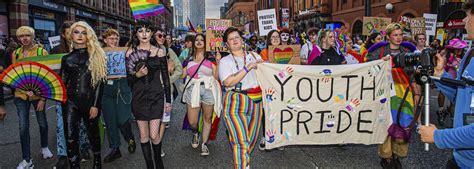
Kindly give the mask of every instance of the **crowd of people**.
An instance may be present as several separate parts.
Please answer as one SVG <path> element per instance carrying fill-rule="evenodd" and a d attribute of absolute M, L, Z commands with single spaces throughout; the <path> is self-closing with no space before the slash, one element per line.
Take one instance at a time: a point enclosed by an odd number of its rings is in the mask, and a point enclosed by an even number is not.
<path fill-rule="evenodd" d="M 420 52 L 427 48 L 436 49 L 436 55 L 432 57 L 435 76 L 467 81 L 471 86 L 474 66 L 470 61 L 472 54 L 466 43 L 458 38 L 449 39 L 444 46 L 436 40 L 427 47 L 427 38 L 425 34 L 405 35 L 401 24 L 391 22 L 383 32 L 374 32 L 363 42 L 340 30 L 309 28 L 302 36 L 293 34 L 287 29 L 270 31 L 266 37 L 246 36 L 238 29 L 230 26 L 222 36 L 229 52 L 206 52 L 206 36 L 200 33 L 187 34 L 181 43 L 161 29 L 155 27 L 150 22 L 138 20 L 131 37 L 120 37 L 120 33 L 113 29 L 106 30 L 101 37 L 85 22 L 64 22 L 61 26 L 60 44 L 49 51 L 35 42 L 35 30 L 27 26 L 18 27 L 15 39 L 11 38 L 5 41 L 1 59 L 2 70 L 22 58 L 64 53 L 59 74 L 67 89 L 68 101 L 57 106 L 57 168 L 80 168 L 80 162 L 91 158 L 89 151 L 93 150 L 93 168 L 102 168 L 102 162 L 109 163 L 121 158 L 121 134 L 128 147 L 128 153 L 135 153 L 138 140 L 148 169 L 165 168 L 162 157 L 166 155 L 161 148 L 166 145 L 163 140 L 179 92 L 183 94 L 181 100 L 186 106 L 186 118 L 192 132 L 190 144 L 192 148 L 202 147 L 200 155 L 207 156 L 212 152 L 207 145 L 213 128 L 213 116 L 221 117 L 227 129 L 229 141 L 233 152 L 234 168 L 249 168 L 251 153 L 257 142 L 260 150 L 265 150 L 265 136 L 258 133 L 265 128 L 265 114 L 262 108 L 262 91 L 259 86 L 256 73 L 257 65 L 269 61 L 269 46 L 301 44 L 300 56 L 302 65 L 328 65 L 359 64 L 379 59 L 390 60 L 393 53 Z M 377 148 L 382 168 L 403 168 L 400 159 L 407 156 L 412 131 L 418 131 L 423 142 L 434 143 L 439 148 L 454 148 L 454 154 L 447 166 L 467 168 L 474 166 L 474 126 L 470 117 L 473 110 L 471 87 L 455 86 L 439 81 L 433 81 L 440 91 L 439 97 L 438 125 L 443 125 L 450 115 L 455 117 L 453 129 L 438 130 L 434 125 L 424 126 L 418 116 L 411 115 L 420 113 L 422 88 L 416 65 L 403 67 L 393 66 L 392 75 L 395 84 L 403 87 L 395 89 L 405 95 L 405 104 L 400 104 L 397 99 L 392 99 L 392 111 L 393 123 L 390 127 L 386 141 Z M 22 159 L 17 168 L 21 169 L 34 167 L 30 151 L 29 110 L 33 104 L 40 130 L 41 152 L 43 159 L 53 158 L 53 154 L 48 147 L 48 125 L 45 110 L 46 99 L 34 95 L 33 91 L 24 91 L 16 89 L 13 100 L 19 119 Z M 107 79 L 107 63 L 104 48 L 126 47 L 126 77 Z M 474 1 L 469 1 L 464 5 L 467 16 L 464 20 L 468 37 L 474 40 Z M 101 115 L 105 123 L 110 152 L 102 160 L 99 124 Z M 0 120 L 6 117 L 5 103 L 2 90 L 0 94 Z M 131 127 L 134 120 L 139 128 L 139 138 L 135 139 Z M 451 103 L 445 109 L 444 102 L 447 97 Z M 183 80 L 183 87 L 178 87 L 177 80 Z M 198 125 L 200 117 L 203 121 L 202 129 Z"/>

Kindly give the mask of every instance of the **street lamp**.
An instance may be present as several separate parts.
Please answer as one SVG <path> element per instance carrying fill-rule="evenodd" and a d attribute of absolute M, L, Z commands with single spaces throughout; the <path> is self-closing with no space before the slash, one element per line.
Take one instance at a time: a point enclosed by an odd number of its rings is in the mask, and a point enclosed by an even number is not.
<path fill-rule="evenodd" d="M 389 3 L 387 3 L 385 7 L 388 12 L 389 13 L 393 12 L 393 8 L 394 8 L 393 4 Z"/>

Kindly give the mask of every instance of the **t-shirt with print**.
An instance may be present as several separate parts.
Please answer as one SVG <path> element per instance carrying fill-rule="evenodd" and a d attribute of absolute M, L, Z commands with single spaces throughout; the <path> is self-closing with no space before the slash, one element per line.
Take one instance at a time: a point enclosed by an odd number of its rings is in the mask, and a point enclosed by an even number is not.
<path fill-rule="evenodd" d="M 243 69 L 244 65 L 244 58 L 242 57 L 234 57 L 231 53 L 227 56 L 222 58 L 219 63 L 219 77 L 222 83 L 230 76 L 234 74 Z M 248 72 L 244 78 L 240 81 L 242 84 L 241 90 L 246 90 L 254 88 L 259 86 L 257 79 L 256 73 L 254 69 L 253 69 Z M 245 55 L 246 63 L 247 65 L 251 63 L 255 63 L 258 61 L 262 61 L 262 60 L 261 56 L 253 52 L 253 57 L 250 52 L 246 52 L 246 57 Z M 226 87 L 227 92 L 228 91 L 235 88 L 234 87 L 234 86 L 230 87 Z"/>

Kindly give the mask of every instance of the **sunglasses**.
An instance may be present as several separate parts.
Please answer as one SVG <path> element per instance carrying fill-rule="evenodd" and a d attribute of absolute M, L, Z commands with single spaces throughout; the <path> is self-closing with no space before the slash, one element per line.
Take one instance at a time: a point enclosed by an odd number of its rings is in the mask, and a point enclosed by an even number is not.
<path fill-rule="evenodd" d="M 164 36 L 163 34 L 156 34 L 156 37 L 161 38 L 165 37 Z"/>

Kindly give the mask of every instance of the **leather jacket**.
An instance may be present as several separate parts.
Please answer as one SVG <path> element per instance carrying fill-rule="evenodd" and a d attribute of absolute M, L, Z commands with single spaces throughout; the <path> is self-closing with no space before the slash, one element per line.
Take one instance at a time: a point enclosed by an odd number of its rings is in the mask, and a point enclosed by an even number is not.
<path fill-rule="evenodd" d="M 86 48 L 79 49 L 75 49 L 70 53 L 66 55 L 62 58 L 60 74 L 63 81 L 66 87 L 67 92 L 67 96 L 68 102 L 71 101 L 77 104 L 79 102 L 89 101 L 88 106 L 96 107 L 100 107 L 101 103 L 101 99 L 103 84 L 102 82 L 95 87 L 91 85 L 92 77 L 91 72 L 88 68 L 89 64 L 89 56 Z"/>

